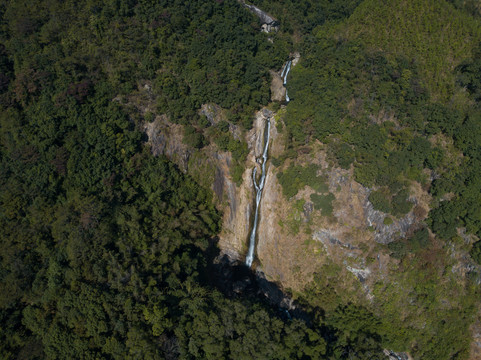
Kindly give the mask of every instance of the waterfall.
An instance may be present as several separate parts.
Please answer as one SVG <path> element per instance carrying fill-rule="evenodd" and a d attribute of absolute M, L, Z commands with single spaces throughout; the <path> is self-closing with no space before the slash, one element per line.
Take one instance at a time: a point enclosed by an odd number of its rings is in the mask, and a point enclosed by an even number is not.
<path fill-rule="evenodd" d="M 259 207 L 265 182 L 266 174 L 266 168 L 267 156 L 270 134 L 270 119 L 268 117 L 266 127 L 267 135 L 265 135 L 265 141 L 263 153 L 261 158 L 256 159 L 257 162 L 262 161 L 261 166 L 261 176 L 257 184 L 256 178 L 257 170 L 257 166 L 253 168 L 252 178 L 256 193 L 256 202 L 254 220 L 252 230 L 250 235 L 250 239 L 248 253 L 246 259 L 246 266 L 251 267 L 254 258 L 255 242 L 256 232 L 258 223 L 258 219 Z"/>
<path fill-rule="evenodd" d="M 268 117 L 266 127 L 267 134 L 265 137 L 265 141 L 263 153 L 261 158 L 257 158 L 256 161 L 261 164 L 261 176 L 258 183 L 256 179 L 257 171 L 257 166 L 253 168 L 252 179 L 256 193 L 255 212 L 253 225 L 249 240 L 249 247 L 245 264 L 250 268 L 254 259 L 255 243 L 256 233 L 258 224 L 259 208 L 266 177 L 266 165 L 270 134 L 270 119 Z M 281 77 L 283 80 L 284 87 L 287 83 L 287 77 L 291 68 L 292 61 L 288 59 L 281 73 Z M 286 88 L 286 102 L 290 101 Z"/>
<path fill-rule="evenodd" d="M 284 87 L 286 86 L 287 82 L 287 77 L 289 72 L 291 68 L 292 61 L 290 60 L 289 60 L 284 67 L 284 68 L 281 74 L 281 78 L 283 79 L 283 83 Z M 286 89 L 286 93 L 285 97 L 287 103 L 288 101 L 289 103 L 290 99 L 288 95 L 287 88 Z"/>

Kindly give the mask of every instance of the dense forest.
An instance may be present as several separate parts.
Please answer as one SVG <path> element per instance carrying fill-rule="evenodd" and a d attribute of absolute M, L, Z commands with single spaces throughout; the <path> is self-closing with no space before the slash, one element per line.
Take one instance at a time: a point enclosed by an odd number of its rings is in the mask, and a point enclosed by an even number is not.
<path fill-rule="evenodd" d="M 270 69 L 279 69 L 292 51 L 300 51 L 303 57 L 290 76 L 288 88 L 292 101 L 286 108 L 285 129 L 289 136 L 289 148 L 279 163 L 295 156 L 295 148 L 318 140 L 327 144 L 333 160 L 342 168 L 354 167 L 357 182 L 375 189 L 370 198 L 375 207 L 398 217 L 410 211 L 409 185 L 412 180 L 428 186 L 428 171 L 435 177 L 429 190 L 435 199 L 426 226 L 406 242 L 395 242 L 389 248 L 393 256 L 408 261 L 407 254 L 427 248 L 428 230 L 448 242 L 456 237 L 459 226 L 481 237 L 481 148 L 481 41 L 477 2 L 440 1 L 443 16 L 455 10 L 458 17 L 449 34 L 460 40 L 451 47 L 453 53 L 470 50 L 472 55 L 444 70 L 445 53 L 439 49 L 431 63 L 409 53 L 413 40 L 431 50 L 415 32 L 403 47 L 373 49 L 372 43 L 390 43 L 389 37 L 381 39 L 349 29 L 373 1 L 350 0 L 328 1 L 253 1 L 276 16 L 282 25 L 281 32 L 262 34 L 257 18 L 244 9 L 237 0 L 187 1 L 110 0 L 106 1 L 14 0 L 0 2 L 0 358 L 10 359 L 383 359 L 385 347 L 399 352 L 413 347 L 415 356 L 426 359 L 466 359 L 470 339 L 466 335 L 480 290 L 471 281 L 459 309 L 447 311 L 425 328 L 407 329 L 389 317 L 383 318 L 366 307 L 344 301 L 335 303 L 327 313 L 323 308 L 327 292 L 315 290 L 315 282 L 303 298 L 311 321 L 286 319 L 264 301 L 251 297 L 229 297 L 216 289 L 208 272 L 222 218 L 213 203 L 213 194 L 163 156 L 154 157 L 146 143 L 142 122 L 150 120 L 117 99 L 134 92 L 144 80 L 151 84 L 157 114 L 166 114 L 173 123 L 185 125 L 184 142 L 200 149 L 212 138 L 219 149 L 232 152 L 238 167 L 247 154 L 247 145 L 227 134 L 229 123 L 250 129 L 254 111 L 269 103 Z M 285 196 L 289 197 L 305 184 L 317 184 L 322 193 L 325 179 L 312 177 L 313 168 L 292 167 L 280 176 Z M 228 120 L 211 127 L 197 112 L 204 103 L 216 103 L 224 109 Z M 313 195 L 315 207 L 331 213 L 330 196 Z M 481 264 L 481 241 L 470 249 L 472 258 Z M 388 120 L 372 121 L 372 116 L 384 112 Z M 333 29 L 347 32 L 345 37 L 335 38 Z M 431 295 L 426 284 L 426 309 Z M 379 5 L 380 18 L 386 9 Z"/>
<path fill-rule="evenodd" d="M 380 344 L 370 328 L 326 342 L 326 334 L 343 333 L 354 326 L 353 316 L 367 317 L 363 309 L 340 309 L 335 317 L 310 329 L 301 321 L 284 322 L 274 311 L 252 299 L 228 299 L 208 284 L 206 277 L 208 247 L 219 229 L 219 215 L 212 205 L 212 195 L 162 157 L 154 158 L 143 143 L 139 118 L 114 99 L 133 90 L 140 79 L 150 79 L 158 96 L 158 112 L 166 112 L 173 120 L 198 127 L 196 110 L 203 102 L 214 101 L 232 112 L 231 121 L 239 121 L 269 99 L 267 69 L 279 66 L 287 55 L 286 40 L 280 39 L 275 47 L 264 39 L 254 18 L 233 0 L 216 2 L 76 1 L 10 1 L 1 5 L 1 125 L 0 129 L 1 223 L 1 355 L 2 359 L 143 358 L 235 358 L 242 359 L 343 357 L 350 353 L 380 354 Z M 373 340 L 364 345 L 362 336 Z"/>

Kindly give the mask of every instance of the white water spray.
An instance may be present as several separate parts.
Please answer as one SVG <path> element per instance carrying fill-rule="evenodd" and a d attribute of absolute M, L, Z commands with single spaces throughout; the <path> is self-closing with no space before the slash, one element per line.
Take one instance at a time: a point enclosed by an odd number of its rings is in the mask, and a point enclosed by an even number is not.
<path fill-rule="evenodd" d="M 254 167 L 252 176 L 253 182 L 256 192 L 256 203 L 253 228 L 250 236 L 250 240 L 248 252 L 246 259 L 246 266 L 251 267 L 254 257 L 255 243 L 256 231 L 258 223 L 258 217 L 259 207 L 265 182 L 266 174 L 266 169 L 267 155 L 270 136 L 270 120 L 268 117 L 266 129 L 267 133 L 265 137 L 265 141 L 263 153 L 261 159 L 256 159 L 257 161 L 262 160 L 261 169 L 261 176 L 258 184 L 256 181 L 257 167 Z"/>
<path fill-rule="evenodd" d="M 289 72 L 291 68 L 292 61 L 290 59 L 286 64 L 281 74 L 281 78 L 283 79 L 283 83 L 284 87 L 286 86 L 287 82 L 287 77 Z M 290 101 L 289 95 L 288 97 L 287 87 L 286 89 L 286 93 L 285 97 L 287 103 L 288 102 Z"/>

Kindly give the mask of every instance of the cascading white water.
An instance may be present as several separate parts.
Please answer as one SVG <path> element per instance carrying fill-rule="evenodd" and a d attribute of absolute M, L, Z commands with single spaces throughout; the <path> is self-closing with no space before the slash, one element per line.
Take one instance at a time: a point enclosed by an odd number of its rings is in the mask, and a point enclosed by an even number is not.
<path fill-rule="evenodd" d="M 281 74 L 281 78 L 283 79 L 283 82 L 284 88 L 287 83 L 287 77 L 289 72 L 291 68 L 292 61 L 290 59 L 286 64 Z M 288 97 L 287 87 L 286 89 L 286 93 L 285 97 L 287 103 L 288 102 L 290 101 L 289 95 Z"/>
<path fill-rule="evenodd" d="M 257 170 L 257 166 L 253 170 L 252 177 L 254 186 L 256 191 L 256 203 L 253 227 L 250 236 L 249 247 L 248 252 L 246 258 L 246 266 L 251 267 L 254 257 L 256 232 L 258 223 L 259 207 L 265 182 L 266 174 L 266 169 L 267 155 L 269 143 L 270 133 L 270 119 L 268 118 L 266 127 L 267 135 L 265 141 L 263 153 L 261 159 L 256 159 L 258 162 L 262 160 L 261 169 L 262 173 L 258 184 L 256 180 Z M 289 72 L 291 68 L 292 61 L 290 60 L 286 62 L 286 63 L 281 73 L 281 77 L 283 80 L 284 87 L 287 83 L 287 77 Z M 286 88 L 286 102 L 290 101 Z"/>
<path fill-rule="evenodd" d="M 261 159 L 256 159 L 257 161 L 262 160 L 261 169 L 261 176 L 258 184 L 256 181 L 257 167 L 254 167 L 252 176 L 254 185 L 256 192 L 256 203 L 253 228 L 250 236 L 250 240 L 248 252 L 246 259 L 246 266 L 251 267 L 254 257 L 255 243 L 256 231 L 258 223 L 258 217 L 259 207 L 265 182 L 266 174 L 266 169 L 267 155 L 270 136 L 270 120 L 268 117 L 266 129 L 267 133 L 265 137 L 265 141 L 263 153 Z"/>

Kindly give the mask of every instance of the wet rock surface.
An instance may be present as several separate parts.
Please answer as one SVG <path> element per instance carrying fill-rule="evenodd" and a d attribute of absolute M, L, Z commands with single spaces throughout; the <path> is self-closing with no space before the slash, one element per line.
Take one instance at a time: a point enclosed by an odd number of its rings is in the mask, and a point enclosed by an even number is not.
<path fill-rule="evenodd" d="M 224 254 L 228 254 L 230 258 L 243 261 L 247 250 L 252 219 L 254 211 L 254 198 L 255 194 L 252 176 L 252 169 L 257 166 L 260 174 L 260 166 L 256 160 L 263 154 L 264 137 L 266 120 L 274 115 L 269 109 L 263 109 L 257 112 L 252 129 L 248 132 L 246 136 L 249 152 L 245 166 L 242 183 L 239 187 L 231 180 L 229 176 L 224 175 L 224 191 L 226 203 L 228 206 L 224 208 L 224 215 L 222 228 L 222 232 L 220 235 L 219 246 Z M 271 136 L 276 133 L 273 125 L 271 131 Z M 266 176 L 266 187 L 269 180 Z"/>
<path fill-rule="evenodd" d="M 408 354 L 404 353 L 397 353 L 391 350 L 386 349 L 385 348 L 384 353 L 388 358 L 390 360 L 409 360 L 410 358 Z"/>
<path fill-rule="evenodd" d="M 279 27 L 279 24 L 277 20 L 267 13 L 259 8 L 253 5 L 247 4 L 242 0 L 239 0 L 240 3 L 252 13 L 258 17 L 260 22 L 262 25 L 262 31 L 266 32 L 277 31 Z"/>

